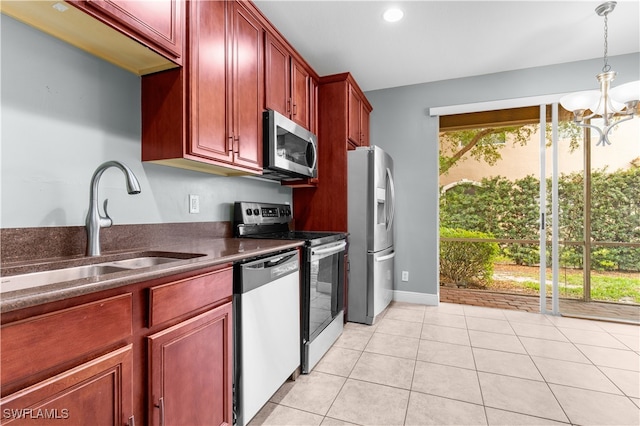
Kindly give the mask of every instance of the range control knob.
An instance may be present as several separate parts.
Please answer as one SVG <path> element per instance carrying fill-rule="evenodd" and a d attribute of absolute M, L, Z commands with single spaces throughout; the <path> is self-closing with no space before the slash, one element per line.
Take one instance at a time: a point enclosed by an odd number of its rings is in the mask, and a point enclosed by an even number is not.
<path fill-rule="evenodd" d="M 253 212 L 253 210 L 249 208 L 247 208 L 246 211 L 245 210 L 247 216 L 251 216 Z"/>
<path fill-rule="evenodd" d="M 260 210 L 256 208 L 253 210 L 253 214 L 257 216 L 261 215 L 260 214 Z"/>

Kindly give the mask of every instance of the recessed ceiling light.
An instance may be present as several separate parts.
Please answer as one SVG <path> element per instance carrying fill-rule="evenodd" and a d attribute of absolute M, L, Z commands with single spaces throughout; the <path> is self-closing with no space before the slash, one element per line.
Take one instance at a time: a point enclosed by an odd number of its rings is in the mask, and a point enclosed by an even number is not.
<path fill-rule="evenodd" d="M 383 17 L 387 22 L 396 22 L 402 19 L 404 14 L 403 11 L 397 8 L 389 8 L 384 12 Z"/>
<path fill-rule="evenodd" d="M 69 8 L 63 4 L 59 2 L 52 5 L 52 7 L 56 10 L 60 12 L 64 12 Z"/>

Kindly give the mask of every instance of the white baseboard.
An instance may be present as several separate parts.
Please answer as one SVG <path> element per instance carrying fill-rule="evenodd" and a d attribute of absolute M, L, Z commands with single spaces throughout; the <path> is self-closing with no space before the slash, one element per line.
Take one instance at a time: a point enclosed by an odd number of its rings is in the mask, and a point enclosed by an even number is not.
<path fill-rule="evenodd" d="M 420 304 L 434 306 L 438 306 L 439 302 L 439 295 L 404 291 L 394 290 L 393 295 L 393 300 L 400 302 Z"/>

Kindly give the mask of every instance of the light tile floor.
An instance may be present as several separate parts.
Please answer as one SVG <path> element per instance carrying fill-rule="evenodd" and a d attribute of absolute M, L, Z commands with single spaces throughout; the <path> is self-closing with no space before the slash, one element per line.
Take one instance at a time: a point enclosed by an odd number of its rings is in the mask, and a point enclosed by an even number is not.
<path fill-rule="evenodd" d="M 343 334 L 311 373 L 285 383 L 252 421 L 251 425 L 547 425 L 567 424 L 588 425 L 640 425 L 640 330 L 638 326 L 550 316 L 518 311 L 444 303 L 436 307 L 393 302 L 373 327 L 348 322 Z"/>

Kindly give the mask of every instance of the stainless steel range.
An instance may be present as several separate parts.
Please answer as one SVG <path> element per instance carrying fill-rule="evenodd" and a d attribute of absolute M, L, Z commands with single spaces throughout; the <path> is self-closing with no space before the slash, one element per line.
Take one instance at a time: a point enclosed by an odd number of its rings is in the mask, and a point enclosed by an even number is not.
<path fill-rule="evenodd" d="M 344 320 L 344 296 L 345 258 L 348 234 L 333 232 L 297 231 L 289 229 L 293 218 L 291 205 L 255 202 L 235 202 L 234 207 L 234 232 L 236 237 L 271 239 L 300 240 L 305 241 L 302 252 L 301 277 L 301 369 L 303 374 L 309 373 L 326 352 L 342 333 Z"/>

